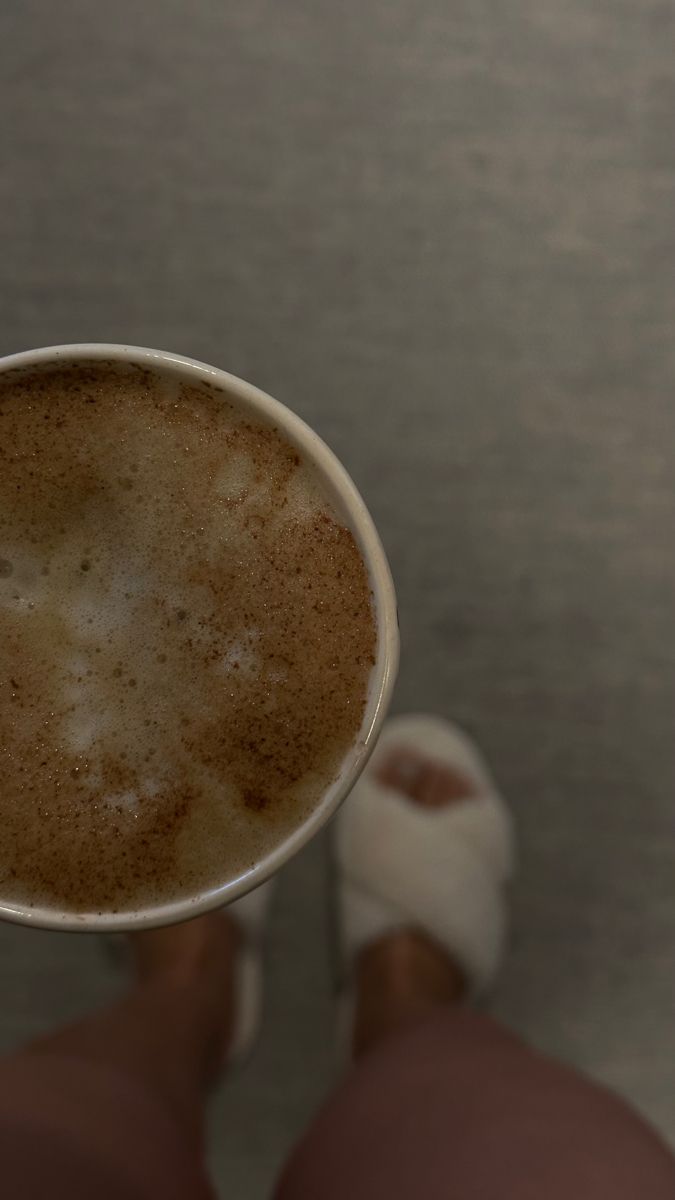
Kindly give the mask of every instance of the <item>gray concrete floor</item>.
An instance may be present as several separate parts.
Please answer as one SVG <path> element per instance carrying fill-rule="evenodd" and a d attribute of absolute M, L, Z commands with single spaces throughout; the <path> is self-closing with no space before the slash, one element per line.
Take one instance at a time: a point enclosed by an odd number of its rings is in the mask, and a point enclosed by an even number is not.
<path fill-rule="evenodd" d="M 675 845 L 673 816 L 675 419 L 675 139 L 675 11 L 669 0 L 509 0 L 371 0 L 366 6 L 295 0 L 117 2 L 114 27 L 103 5 L 26 0 L 1 14 L 2 104 L 0 351 L 71 341 L 128 341 L 196 355 L 255 381 L 301 412 L 333 445 L 365 493 L 390 555 L 400 595 L 404 648 L 396 709 L 435 708 L 459 718 L 483 742 L 514 806 L 522 839 L 512 953 L 492 1008 L 538 1043 L 621 1090 L 675 1142 Z M 319 841 L 288 869 L 279 889 L 267 1020 L 259 1051 L 247 1071 L 226 1086 L 213 1108 L 213 1158 L 230 1197 L 263 1198 L 279 1161 L 334 1075 L 327 927 L 325 841 Z M 5 1046 L 102 1000 L 115 986 L 94 942 L 0 928 L 0 1036 Z"/>

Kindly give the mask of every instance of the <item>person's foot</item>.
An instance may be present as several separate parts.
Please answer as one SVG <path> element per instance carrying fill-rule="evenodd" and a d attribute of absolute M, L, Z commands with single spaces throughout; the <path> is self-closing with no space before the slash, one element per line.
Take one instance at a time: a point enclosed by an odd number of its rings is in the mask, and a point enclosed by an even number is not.
<path fill-rule="evenodd" d="M 211 913 L 184 923 L 132 935 L 130 940 L 137 976 L 143 985 L 172 989 L 184 995 L 191 1009 L 196 1008 L 203 1028 L 211 1034 L 206 1040 L 207 1050 L 206 1074 L 214 1079 L 221 1071 L 232 1033 L 234 1014 L 234 965 L 240 934 L 235 922 L 224 913 Z"/>
<path fill-rule="evenodd" d="M 359 1057 L 382 1039 L 405 1025 L 424 1019 L 431 1009 L 444 1005 L 461 1003 L 466 990 L 466 981 L 460 968 L 443 948 L 419 930 L 409 928 L 388 934 L 362 949 L 356 964 L 356 1007 L 352 1045 L 354 1056 Z M 389 751 L 376 771 L 376 778 L 381 784 L 402 794 L 413 803 L 426 808 L 439 808 L 449 804 L 469 801 L 476 793 L 474 785 L 460 774 L 444 764 L 435 762 L 411 748 L 401 746 Z"/>

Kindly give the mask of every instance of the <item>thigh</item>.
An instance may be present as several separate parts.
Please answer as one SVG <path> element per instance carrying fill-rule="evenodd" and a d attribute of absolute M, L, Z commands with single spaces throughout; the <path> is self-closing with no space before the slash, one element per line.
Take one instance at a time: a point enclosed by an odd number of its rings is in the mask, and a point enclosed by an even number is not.
<path fill-rule="evenodd" d="M 650 1128 L 620 1100 L 568 1069 L 536 1053 L 489 1019 L 469 1012 L 450 1011 L 379 1046 L 353 1069 L 324 1108 L 293 1155 L 279 1185 L 278 1200 L 378 1200 L 406 1200 L 413 1195 L 428 1200 L 540 1200 L 675 1200 L 675 1159 Z"/>
<path fill-rule="evenodd" d="M 191 1142 L 158 1097 L 128 1076 L 109 1067 L 55 1055 L 23 1053 L 0 1063 L 0 1157 L 3 1195 L 28 1200 L 70 1200 L 74 1197 L 90 1196 L 106 1200 L 213 1200 L 197 1146 Z"/>

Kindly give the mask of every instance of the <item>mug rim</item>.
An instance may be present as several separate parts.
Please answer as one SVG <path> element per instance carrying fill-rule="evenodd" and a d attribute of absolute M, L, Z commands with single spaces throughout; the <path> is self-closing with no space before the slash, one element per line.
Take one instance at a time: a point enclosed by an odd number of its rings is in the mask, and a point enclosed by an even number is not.
<path fill-rule="evenodd" d="M 340 772 L 305 819 L 246 872 L 229 882 L 202 890 L 195 896 L 168 901 L 142 909 L 119 912 L 61 912 L 57 907 L 23 905 L 0 900 L 0 919 L 44 929 L 77 932 L 126 932 L 176 923 L 229 904 L 266 881 L 307 844 L 335 814 L 362 771 L 374 747 L 391 698 L 398 668 L 399 638 L 396 598 L 390 568 L 372 517 L 345 467 L 321 438 L 302 418 L 266 392 L 230 373 L 196 359 L 171 352 L 125 344 L 105 343 L 75 343 L 23 351 L 0 358 L 0 373 L 62 362 L 108 361 L 131 364 L 212 383 L 276 427 L 303 453 L 355 538 L 368 571 L 377 630 L 376 661 L 370 677 L 363 719 L 357 736 L 344 757 Z"/>

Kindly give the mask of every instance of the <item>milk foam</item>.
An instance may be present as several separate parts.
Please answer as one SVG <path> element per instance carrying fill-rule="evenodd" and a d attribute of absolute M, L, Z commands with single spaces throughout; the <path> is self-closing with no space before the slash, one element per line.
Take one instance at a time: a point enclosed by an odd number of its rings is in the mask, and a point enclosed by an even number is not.
<path fill-rule="evenodd" d="M 0 845 L 0 897 L 84 909 L 121 910 L 196 892 L 239 875 L 301 821 L 334 776 L 360 725 L 374 651 L 375 631 L 367 574 L 352 536 L 337 520 L 319 484 L 293 448 L 274 429 L 250 422 L 229 398 L 209 387 L 187 387 L 137 369 L 93 365 L 0 376 L 0 813 L 5 834 Z"/>

